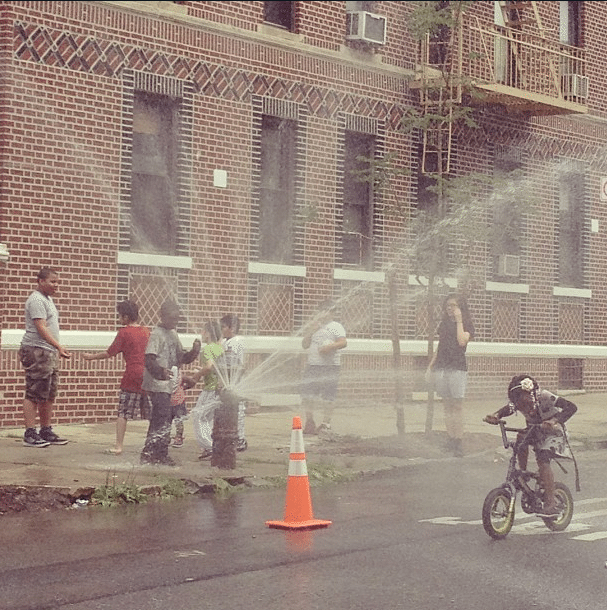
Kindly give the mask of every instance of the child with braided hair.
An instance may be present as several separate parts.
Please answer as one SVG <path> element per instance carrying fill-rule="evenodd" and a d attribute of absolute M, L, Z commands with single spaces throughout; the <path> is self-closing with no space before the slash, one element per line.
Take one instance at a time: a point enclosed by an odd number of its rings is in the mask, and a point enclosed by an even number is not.
<path fill-rule="evenodd" d="M 538 382 L 531 375 L 524 374 L 513 377 L 508 388 L 509 403 L 494 413 L 486 416 L 483 420 L 487 423 L 497 425 L 502 418 L 520 412 L 525 418 L 527 424 L 539 424 L 526 437 L 526 441 L 518 450 L 518 460 L 521 470 L 527 470 L 529 444 L 533 447 L 537 461 L 540 480 L 544 488 L 544 505 L 541 517 L 555 517 L 558 513 L 555 501 L 555 482 L 550 460 L 557 456 L 563 456 L 568 448 L 568 443 L 564 424 L 577 410 L 577 405 L 546 390 L 540 389 Z"/>

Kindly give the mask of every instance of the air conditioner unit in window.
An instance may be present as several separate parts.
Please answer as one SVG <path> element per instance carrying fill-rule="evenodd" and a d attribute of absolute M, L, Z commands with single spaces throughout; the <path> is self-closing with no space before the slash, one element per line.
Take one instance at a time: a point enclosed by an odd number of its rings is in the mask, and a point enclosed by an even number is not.
<path fill-rule="evenodd" d="M 378 44 L 385 44 L 386 21 L 386 17 L 363 11 L 354 11 L 346 13 L 347 17 L 346 40 L 358 40 Z"/>
<path fill-rule="evenodd" d="M 514 255 L 504 254 L 506 255 L 500 255 L 498 261 L 498 275 L 505 276 L 518 277 L 520 274 L 520 256 Z"/>
<path fill-rule="evenodd" d="M 565 74 L 561 76 L 562 84 L 562 90 L 564 98 L 575 98 L 586 99 L 588 96 L 589 78 L 586 76 L 582 76 L 578 74 Z"/>

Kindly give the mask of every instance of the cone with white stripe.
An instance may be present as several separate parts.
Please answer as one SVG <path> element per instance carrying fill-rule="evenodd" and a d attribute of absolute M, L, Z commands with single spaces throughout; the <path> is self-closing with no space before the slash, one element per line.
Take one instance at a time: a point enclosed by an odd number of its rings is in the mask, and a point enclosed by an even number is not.
<path fill-rule="evenodd" d="M 314 519 L 311 500 L 304 446 L 301 417 L 295 416 L 293 420 L 286 498 L 284 521 L 266 521 L 266 525 L 272 528 L 285 529 L 313 529 L 326 527 L 332 523 L 331 521 Z"/>

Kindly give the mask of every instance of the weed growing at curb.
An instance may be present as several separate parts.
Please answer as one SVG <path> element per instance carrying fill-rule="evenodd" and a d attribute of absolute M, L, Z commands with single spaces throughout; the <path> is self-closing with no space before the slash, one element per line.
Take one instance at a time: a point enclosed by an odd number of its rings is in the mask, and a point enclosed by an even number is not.
<path fill-rule="evenodd" d="M 170 478 L 164 479 L 159 482 L 160 488 L 160 497 L 164 499 L 183 498 L 187 493 L 185 482 L 181 479 Z"/>
<path fill-rule="evenodd" d="M 115 479 L 109 483 L 109 472 L 106 478 L 106 484 L 96 488 L 91 498 L 91 503 L 105 508 L 125 504 L 140 504 L 146 502 L 149 497 L 131 479 L 118 484 Z"/>
<path fill-rule="evenodd" d="M 187 492 L 185 483 L 182 479 L 168 478 L 161 478 L 151 493 L 150 490 L 139 486 L 134 482 L 134 478 L 131 474 L 125 481 L 118 483 L 116 474 L 111 475 L 108 471 L 106 478 L 106 484 L 97 487 L 91 497 L 91 504 L 103 507 L 110 507 L 127 504 L 143 504 L 153 495 L 163 499 L 183 498 Z"/>
<path fill-rule="evenodd" d="M 315 463 L 307 465 L 308 477 L 310 486 L 318 486 L 323 484 L 347 482 L 355 480 L 360 477 L 360 473 L 353 472 L 345 473 L 337 469 L 333 464 L 325 463 Z M 286 486 L 288 475 L 280 476 L 267 477 L 263 480 L 267 481 L 269 487 L 274 487 L 278 488 Z"/>
<path fill-rule="evenodd" d="M 214 489 L 214 494 L 217 498 L 221 499 L 225 499 L 230 497 L 242 489 L 242 486 L 233 485 L 225 479 L 220 477 L 212 477 L 211 483 Z"/>

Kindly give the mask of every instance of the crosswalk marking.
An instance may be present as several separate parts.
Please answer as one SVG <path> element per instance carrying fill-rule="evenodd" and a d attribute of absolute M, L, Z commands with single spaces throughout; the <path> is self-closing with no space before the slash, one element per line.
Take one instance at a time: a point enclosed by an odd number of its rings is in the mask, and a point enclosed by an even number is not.
<path fill-rule="evenodd" d="M 586 522 L 591 519 L 607 516 L 607 508 L 580 512 L 575 512 L 568 528 L 559 534 L 568 534 L 587 531 L 571 537 L 572 540 L 591 541 L 607 539 L 607 531 L 586 532 L 593 527 Z M 522 535 L 548 535 L 558 533 L 547 529 L 542 520 L 535 515 L 524 513 L 519 508 L 515 516 L 515 522 L 510 533 Z M 418 520 L 422 523 L 428 523 L 436 525 L 462 525 L 477 526 L 482 525 L 482 520 L 465 520 L 455 516 L 444 516 Z M 576 501 L 573 507 L 589 506 L 607 502 L 607 498 L 590 498 Z"/>
<path fill-rule="evenodd" d="M 598 532 L 590 533 L 573 537 L 574 540 L 589 541 L 599 540 L 607 538 L 607 531 L 602 531 Z"/>

